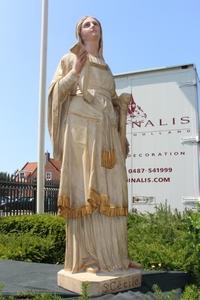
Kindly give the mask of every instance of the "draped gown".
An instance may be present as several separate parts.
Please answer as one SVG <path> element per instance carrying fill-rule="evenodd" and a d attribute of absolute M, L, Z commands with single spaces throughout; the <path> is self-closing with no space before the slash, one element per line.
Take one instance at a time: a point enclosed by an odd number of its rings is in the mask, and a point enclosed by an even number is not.
<path fill-rule="evenodd" d="M 114 106 L 117 101 L 113 77 L 108 67 L 103 60 L 90 55 L 80 75 L 76 75 L 71 68 L 74 59 L 73 54 L 68 54 L 61 60 L 49 91 L 49 129 L 53 144 L 55 158 L 62 159 L 62 163 L 58 204 L 59 212 L 66 220 L 66 242 L 65 269 L 74 272 L 84 271 L 89 267 L 94 267 L 101 271 L 111 271 L 127 269 L 129 264 L 127 248 L 127 215 L 128 211 L 127 194 L 127 178 L 124 159 L 119 138 L 118 127 L 118 121 Z"/>

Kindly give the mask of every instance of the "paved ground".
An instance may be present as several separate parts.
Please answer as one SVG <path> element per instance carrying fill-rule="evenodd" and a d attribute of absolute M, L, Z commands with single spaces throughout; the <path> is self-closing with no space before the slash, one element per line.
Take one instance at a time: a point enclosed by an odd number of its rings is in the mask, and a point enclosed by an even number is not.
<path fill-rule="evenodd" d="M 3 292 L 3 296 L 12 295 L 17 295 L 29 292 L 40 293 L 55 293 L 59 295 L 64 299 L 73 299 L 78 297 L 78 295 L 57 286 L 57 272 L 64 267 L 61 265 L 44 264 L 23 262 L 8 260 L 0 260 L 0 283 L 4 285 Z M 174 299 L 180 299 L 181 291 L 190 279 L 186 273 L 180 272 L 143 272 L 142 281 L 142 286 L 138 289 L 131 290 L 113 295 L 112 294 L 91 298 L 97 300 L 99 299 L 104 300 L 122 300 L 143 299 L 145 294 L 148 300 L 155 299 L 151 289 L 153 284 L 158 284 L 162 291 L 166 293 L 174 289 L 176 295 Z"/>

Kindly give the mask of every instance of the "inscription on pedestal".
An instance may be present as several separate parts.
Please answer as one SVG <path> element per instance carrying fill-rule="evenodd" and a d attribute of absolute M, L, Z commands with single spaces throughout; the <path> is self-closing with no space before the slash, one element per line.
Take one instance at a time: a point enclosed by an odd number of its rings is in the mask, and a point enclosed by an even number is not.
<path fill-rule="evenodd" d="M 110 293 L 114 293 L 118 291 L 135 288 L 141 286 L 141 276 L 131 276 L 128 278 L 120 278 L 112 279 L 107 282 L 105 282 L 102 286 L 102 292 L 105 294 Z"/>

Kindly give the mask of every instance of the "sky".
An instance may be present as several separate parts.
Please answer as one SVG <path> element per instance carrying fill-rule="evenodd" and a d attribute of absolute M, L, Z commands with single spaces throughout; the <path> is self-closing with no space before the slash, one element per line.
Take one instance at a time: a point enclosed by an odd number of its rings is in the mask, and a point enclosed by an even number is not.
<path fill-rule="evenodd" d="M 125 0 L 121 1 L 111 0 L 75 0 L 71 1 L 63 0 L 49 0 L 48 19 L 47 77 L 46 82 L 46 105 L 47 103 L 47 90 L 60 58 L 65 54 L 75 41 L 75 25 L 82 16 L 89 15 L 97 17 L 101 22 L 103 29 L 104 57 L 114 74 L 133 72 L 141 70 L 194 63 L 197 67 L 197 71 L 200 75 L 200 19 L 199 15 L 200 9 L 200 0 Z M 38 158 L 38 128 L 39 106 L 39 80 L 42 0 L 0 0 L 0 80 L 1 84 L 0 99 L 0 172 L 14 173 L 17 169 L 21 169 L 27 162 L 36 162 Z M 52 152 L 51 144 L 46 121 L 45 134 L 45 151 Z"/>

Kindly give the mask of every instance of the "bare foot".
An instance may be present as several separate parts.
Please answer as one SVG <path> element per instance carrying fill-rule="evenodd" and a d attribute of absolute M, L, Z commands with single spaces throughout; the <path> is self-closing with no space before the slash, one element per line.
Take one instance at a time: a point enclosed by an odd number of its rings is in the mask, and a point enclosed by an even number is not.
<path fill-rule="evenodd" d="M 132 261 L 131 260 L 128 267 L 131 268 L 141 269 L 142 267 L 143 266 L 139 263 Z"/>
<path fill-rule="evenodd" d="M 93 273 L 97 273 L 99 270 L 100 269 L 96 266 L 90 266 L 92 267 L 88 267 L 86 270 L 86 272 Z"/>

